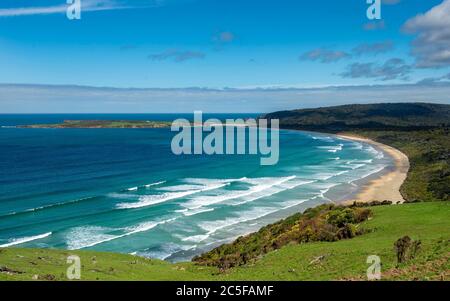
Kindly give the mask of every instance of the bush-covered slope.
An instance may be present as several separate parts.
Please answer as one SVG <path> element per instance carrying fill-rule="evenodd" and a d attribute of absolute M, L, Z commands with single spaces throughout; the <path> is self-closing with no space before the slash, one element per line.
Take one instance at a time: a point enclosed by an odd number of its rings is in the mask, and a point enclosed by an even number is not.
<path fill-rule="evenodd" d="M 264 227 L 257 232 L 237 239 L 232 243 L 222 245 L 208 252 L 194 258 L 193 261 L 199 264 L 210 266 L 216 266 L 220 268 L 225 269 L 235 266 L 244 265 L 253 261 L 257 258 L 271 251 L 276 250 L 291 243 L 304 243 L 318 241 L 326 241 L 331 242 L 351 238 L 364 233 L 363 229 L 358 227 L 360 223 L 368 219 L 371 214 L 370 210 L 366 208 L 352 208 L 337 206 L 329 204 L 308 209 L 303 213 L 296 214 L 286 219 L 271 225 Z"/>
<path fill-rule="evenodd" d="M 306 109 L 287 111 L 283 111 L 267 114 L 262 118 L 273 119 L 279 119 L 283 128 L 288 128 L 308 130 L 318 130 L 330 132 L 336 132 L 361 129 L 380 130 L 399 130 L 428 129 L 450 125 L 450 105 L 423 103 L 387 103 L 383 104 L 362 104 L 348 105 L 310 109 Z"/>

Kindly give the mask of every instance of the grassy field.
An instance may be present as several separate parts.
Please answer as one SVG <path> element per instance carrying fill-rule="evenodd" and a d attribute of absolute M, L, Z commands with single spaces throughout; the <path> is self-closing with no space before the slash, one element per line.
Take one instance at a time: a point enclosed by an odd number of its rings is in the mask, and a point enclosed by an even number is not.
<path fill-rule="evenodd" d="M 217 268 L 200 266 L 190 263 L 171 264 L 163 261 L 145 259 L 129 255 L 83 251 L 73 251 L 33 249 L 0 249 L 0 280 L 66 280 L 67 255 L 80 255 L 82 267 L 81 280 L 320 280 L 365 279 L 366 271 L 369 265 L 366 261 L 368 255 L 376 255 L 381 257 L 383 280 L 411 280 L 415 279 L 428 280 L 450 280 L 450 202 L 430 202 L 399 205 L 371 207 L 374 217 L 360 226 L 374 230 L 374 231 L 352 239 L 329 242 L 324 242 L 288 245 L 276 251 L 269 253 L 252 264 L 221 271 Z M 417 257 L 397 267 L 394 249 L 394 241 L 407 234 L 414 240 L 421 240 L 423 245 Z"/>

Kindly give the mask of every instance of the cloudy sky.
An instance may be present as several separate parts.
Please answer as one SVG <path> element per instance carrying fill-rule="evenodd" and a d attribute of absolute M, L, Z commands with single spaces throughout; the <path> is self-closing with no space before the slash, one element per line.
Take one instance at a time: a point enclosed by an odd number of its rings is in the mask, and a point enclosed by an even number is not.
<path fill-rule="evenodd" d="M 383 0 L 381 20 L 368 20 L 366 0 L 317 0 L 313 1 L 287 0 L 82 0 L 81 20 L 69 20 L 66 16 L 67 0 L 1 0 L 0 6 L 0 112 L 188 112 L 197 109 L 213 112 L 263 112 L 281 109 L 346 103 L 384 101 L 427 101 L 450 103 L 450 0 Z"/>

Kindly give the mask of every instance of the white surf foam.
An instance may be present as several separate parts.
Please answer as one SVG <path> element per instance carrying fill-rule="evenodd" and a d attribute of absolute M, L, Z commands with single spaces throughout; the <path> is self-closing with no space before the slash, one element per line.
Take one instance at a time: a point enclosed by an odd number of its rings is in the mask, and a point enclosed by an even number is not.
<path fill-rule="evenodd" d="M 332 201 L 329 198 L 325 197 L 325 194 L 331 190 L 333 188 L 341 184 L 342 183 L 319 183 L 315 184 L 312 184 L 316 186 L 316 189 L 319 189 L 319 193 L 318 193 L 313 197 L 310 200 L 321 198 Z"/>
<path fill-rule="evenodd" d="M 280 209 L 284 210 L 297 206 L 305 202 L 309 201 L 309 199 L 305 199 L 301 200 L 295 200 L 283 202 L 283 207 Z"/>
<path fill-rule="evenodd" d="M 373 159 L 369 159 L 367 160 L 352 160 L 352 162 L 359 163 L 372 163 L 373 161 Z"/>
<path fill-rule="evenodd" d="M 330 137 L 324 136 L 311 136 L 312 139 L 316 140 L 320 140 L 328 142 L 334 142 L 334 139 Z"/>
<path fill-rule="evenodd" d="M 352 149 L 361 150 L 363 149 L 363 144 L 362 144 L 358 142 L 354 142 L 353 144 L 352 142 L 352 147 L 353 145 Z"/>
<path fill-rule="evenodd" d="M 216 232 L 222 229 L 235 225 L 249 221 L 256 220 L 276 212 L 280 210 L 279 208 L 269 207 L 258 207 L 251 210 L 244 212 L 238 213 L 238 217 L 228 218 L 224 220 L 208 221 L 200 223 L 198 224 L 203 230 L 207 231 L 206 235 L 210 236 Z"/>
<path fill-rule="evenodd" d="M 206 234 L 204 235 L 197 235 L 183 238 L 182 241 L 186 241 L 198 243 L 199 242 L 206 240 L 210 235 Z"/>
<path fill-rule="evenodd" d="M 131 187 L 124 190 L 129 191 L 136 191 L 140 188 L 149 188 L 153 186 L 157 186 L 162 184 L 166 182 L 167 181 L 161 181 L 159 182 L 158 182 L 147 184 L 146 185 Z"/>
<path fill-rule="evenodd" d="M 386 166 L 384 165 L 382 165 L 378 167 L 374 169 L 373 169 L 366 173 L 362 176 L 361 177 L 361 178 L 365 178 L 371 176 L 373 174 L 380 172 L 386 168 Z"/>
<path fill-rule="evenodd" d="M 184 184 L 181 185 L 169 186 L 157 188 L 158 191 L 174 192 L 189 191 L 197 190 L 205 187 L 206 186 L 202 185 Z"/>
<path fill-rule="evenodd" d="M 382 151 L 378 151 L 373 147 L 369 145 L 365 150 L 373 154 L 374 154 L 377 159 L 381 159 L 384 158 L 384 153 Z"/>
<path fill-rule="evenodd" d="M 177 218 L 173 218 L 171 219 L 165 220 L 157 222 L 152 221 L 150 222 L 145 222 L 133 227 L 129 227 L 125 228 L 126 232 L 122 234 L 118 235 L 109 234 L 108 232 L 112 232 L 124 229 L 115 229 L 93 226 L 87 226 L 75 228 L 70 232 L 67 238 L 66 242 L 69 250 L 74 250 L 86 248 L 94 246 L 103 243 L 135 234 L 151 230 L 157 226 L 163 224 L 170 222 Z"/>
<path fill-rule="evenodd" d="M 333 177 L 337 175 L 337 173 L 323 172 L 319 172 L 308 176 L 310 179 L 315 180 L 320 180 L 325 181 L 332 178 Z"/>
<path fill-rule="evenodd" d="M 14 238 L 9 241 L 11 242 L 1 245 L 0 244 L 0 248 L 3 248 L 21 244 L 32 241 L 37 240 L 50 236 L 52 233 L 53 232 L 50 232 L 34 236 L 18 238 Z"/>
<path fill-rule="evenodd" d="M 342 144 L 338 144 L 340 145 L 332 146 L 320 146 L 316 147 L 319 149 L 323 149 L 328 151 L 329 152 L 335 153 L 342 150 L 344 145 Z"/>
<path fill-rule="evenodd" d="M 175 212 L 180 213 L 187 212 L 189 209 L 186 208 L 184 209 L 175 210 Z"/>
<path fill-rule="evenodd" d="M 208 186 L 213 185 L 220 183 L 229 183 L 237 181 L 240 181 L 246 178 L 236 179 L 218 179 L 198 178 L 187 178 L 183 180 L 186 183 L 200 185 Z"/>
<path fill-rule="evenodd" d="M 138 198 L 139 195 L 131 193 L 122 193 L 112 192 L 114 193 L 109 193 L 106 195 L 108 198 L 121 199 L 134 199 Z"/>
<path fill-rule="evenodd" d="M 274 186 L 279 185 L 293 179 L 297 176 L 289 176 L 291 177 L 277 178 L 264 178 L 246 179 L 242 179 L 242 182 L 246 182 L 255 186 L 245 190 L 236 190 L 228 192 L 222 195 L 214 196 L 204 196 L 192 199 L 191 201 L 182 204 L 183 207 L 190 209 L 196 209 L 207 206 L 211 205 L 252 195 L 259 192 L 269 189 Z"/>
<path fill-rule="evenodd" d="M 117 204 L 116 208 L 121 209 L 133 209 L 145 207 L 154 205 L 166 202 L 172 200 L 182 198 L 194 194 L 204 192 L 221 188 L 225 186 L 229 185 L 229 183 L 221 184 L 210 186 L 204 188 L 193 190 L 184 191 L 178 192 L 173 192 L 165 193 L 158 195 L 148 195 L 140 197 L 138 202 L 130 203 L 121 203 Z"/>
<path fill-rule="evenodd" d="M 230 205 L 234 206 L 238 206 L 241 205 L 258 200 L 262 198 L 266 198 L 285 191 L 287 190 L 291 190 L 302 185 L 313 183 L 314 181 L 297 180 L 297 181 L 293 180 L 295 181 L 287 181 L 263 191 L 265 193 L 258 193 L 254 196 L 249 197 L 245 197 L 242 201 L 234 202 Z"/>
<path fill-rule="evenodd" d="M 350 168 L 353 170 L 361 168 L 367 165 L 368 164 L 349 164 Z"/>
<path fill-rule="evenodd" d="M 75 250 L 84 248 L 94 246 L 103 242 L 109 241 L 114 239 L 118 237 L 117 235 L 108 234 L 106 233 L 115 230 L 113 229 L 96 226 L 84 226 L 82 227 L 77 227 L 72 229 L 67 236 L 66 239 L 67 248 L 70 250 Z"/>
<path fill-rule="evenodd" d="M 156 186 L 166 183 L 166 181 L 161 181 L 159 182 L 153 183 L 144 185 L 144 187 L 148 188 L 154 186 Z"/>
<path fill-rule="evenodd" d="M 281 184 L 280 186 L 283 188 L 290 190 L 298 187 L 303 185 L 310 184 L 316 182 L 313 180 L 308 180 L 296 179 L 298 180 L 289 181 Z"/>
<path fill-rule="evenodd" d="M 192 210 L 188 210 L 185 212 L 183 212 L 183 215 L 187 216 L 191 216 L 207 212 L 215 211 L 214 210 L 213 208 L 208 208 L 210 209 L 200 209 Z"/>

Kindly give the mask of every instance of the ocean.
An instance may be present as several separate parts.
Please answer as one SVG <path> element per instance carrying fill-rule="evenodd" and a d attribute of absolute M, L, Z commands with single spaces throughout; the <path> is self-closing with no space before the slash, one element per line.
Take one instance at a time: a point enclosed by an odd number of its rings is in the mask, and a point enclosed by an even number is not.
<path fill-rule="evenodd" d="M 358 191 L 361 180 L 392 166 L 392 159 L 371 145 L 339 138 L 328 134 L 284 130 L 280 130 L 280 160 L 275 166 L 261 166 L 259 155 L 173 155 L 170 146 L 172 137 L 176 134 L 167 129 L 21 129 L 13 126 L 26 124 L 57 123 L 67 119 L 144 120 L 173 120 L 180 117 L 188 118 L 192 115 L 148 114 L 56 114 L 52 115 L 0 115 L 0 248 L 6 246 L 108 251 L 133 254 L 146 257 L 164 259 L 174 262 L 188 260 L 195 255 L 299 211 L 319 204 L 333 202 L 350 196 Z M 231 118 L 254 117 L 259 114 L 205 114 L 204 118 Z"/>

